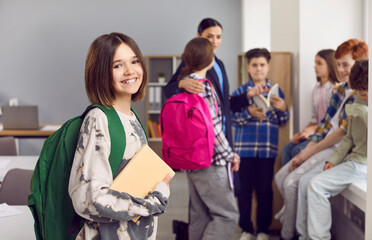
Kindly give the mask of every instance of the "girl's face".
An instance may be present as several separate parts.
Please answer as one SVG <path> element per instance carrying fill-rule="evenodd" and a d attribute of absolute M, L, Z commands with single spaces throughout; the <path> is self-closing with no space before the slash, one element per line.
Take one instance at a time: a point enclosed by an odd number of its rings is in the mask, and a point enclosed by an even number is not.
<path fill-rule="evenodd" d="M 354 64 L 355 61 L 352 59 L 352 55 L 350 54 L 346 54 L 348 55 L 345 55 L 339 59 L 336 59 L 337 65 L 337 69 L 339 73 L 341 82 L 348 82 L 351 69 Z"/>
<path fill-rule="evenodd" d="M 143 70 L 142 66 L 137 57 L 131 48 L 123 43 L 117 47 L 113 60 L 112 72 L 113 74 L 113 83 L 115 91 L 115 97 L 124 96 L 130 96 L 136 93 L 140 87 L 143 79 Z"/>
<path fill-rule="evenodd" d="M 326 60 L 321 57 L 317 55 L 316 54 L 315 61 L 315 67 L 314 65 L 316 76 L 319 78 L 328 78 L 329 76 L 329 71 L 328 66 Z"/>
<path fill-rule="evenodd" d="M 217 26 L 213 26 L 206 29 L 200 34 L 198 32 L 197 36 L 200 37 L 202 37 L 208 39 L 211 43 L 213 47 L 213 51 L 216 52 L 220 45 L 222 41 L 222 31 L 221 27 Z"/>
<path fill-rule="evenodd" d="M 265 81 L 269 71 L 269 65 L 266 58 L 264 57 L 259 57 L 257 58 L 252 58 L 247 66 L 247 71 L 249 74 L 251 78 L 254 83 L 262 81 Z"/>

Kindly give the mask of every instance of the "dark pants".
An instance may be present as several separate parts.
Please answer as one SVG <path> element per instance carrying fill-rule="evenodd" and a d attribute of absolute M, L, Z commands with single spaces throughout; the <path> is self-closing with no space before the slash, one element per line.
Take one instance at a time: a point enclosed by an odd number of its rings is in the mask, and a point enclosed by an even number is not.
<path fill-rule="evenodd" d="M 273 171 L 275 160 L 275 158 L 241 158 L 239 174 L 240 184 L 240 190 L 238 196 L 238 201 L 240 216 L 239 224 L 243 231 L 254 234 L 253 225 L 251 219 L 252 195 L 254 189 L 257 197 L 257 233 L 268 233 L 268 228 L 271 223 L 272 217 L 272 211 L 273 193 L 272 189 Z"/>

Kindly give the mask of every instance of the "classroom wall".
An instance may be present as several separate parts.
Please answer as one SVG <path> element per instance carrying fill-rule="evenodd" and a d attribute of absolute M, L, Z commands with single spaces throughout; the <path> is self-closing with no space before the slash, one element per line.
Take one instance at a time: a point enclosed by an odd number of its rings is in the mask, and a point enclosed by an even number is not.
<path fill-rule="evenodd" d="M 299 7 L 300 40 L 299 45 L 299 80 L 299 94 L 298 109 L 301 109 L 299 117 L 299 125 L 300 129 L 305 127 L 311 117 L 311 93 L 310 89 L 314 87 L 316 83 L 316 77 L 314 69 L 314 59 L 317 52 L 322 49 L 330 48 L 335 49 L 343 42 L 351 38 L 356 38 L 364 40 L 364 19 L 363 0 L 330 0 L 326 1 L 320 0 L 315 0 L 309 1 L 305 0 L 301 0 Z"/>
<path fill-rule="evenodd" d="M 365 39 L 366 24 L 364 7 L 365 0 L 314 0 L 310 1 L 304 0 L 282 0 L 278 1 L 272 0 L 271 3 L 271 51 L 289 51 L 293 53 L 292 74 L 292 100 L 293 112 L 292 116 L 294 133 L 305 127 L 311 118 L 311 91 L 316 83 L 316 78 L 314 70 L 314 61 L 315 55 L 319 50 L 327 48 L 335 49 L 343 42 L 351 38 Z"/>
<path fill-rule="evenodd" d="M 143 0 L 139 1 L 127 0 L 119 0 L 103 1 L 99 0 L 59 1 L 37 0 L 1 0 L 0 8 L 0 105 L 7 104 L 10 98 L 18 98 L 20 104 L 35 104 L 39 106 L 40 122 L 61 123 L 72 117 L 81 113 L 88 104 L 84 86 L 84 68 L 85 58 L 90 44 L 99 35 L 116 31 L 126 33 L 137 41 L 144 55 L 158 55 L 181 54 L 186 43 L 192 38 L 196 36 L 197 26 L 201 19 L 208 17 L 213 17 L 220 21 L 223 26 L 223 42 L 216 55 L 223 60 L 229 77 L 232 82 L 231 90 L 236 89 L 237 70 L 237 55 L 241 49 L 241 1 L 218 0 L 188 1 L 156 0 Z M 42 141 L 20 140 L 20 154 L 38 154 Z M 141 118 L 145 119 L 144 103 L 134 105 Z"/>

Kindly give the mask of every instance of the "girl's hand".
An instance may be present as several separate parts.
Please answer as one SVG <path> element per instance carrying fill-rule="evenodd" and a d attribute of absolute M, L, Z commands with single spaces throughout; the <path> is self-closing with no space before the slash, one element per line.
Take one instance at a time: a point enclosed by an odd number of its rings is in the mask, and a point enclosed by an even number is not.
<path fill-rule="evenodd" d="M 250 114 L 254 117 L 258 118 L 260 121 L 265 119 L 266 118 L 266 114 L 262 112 L 262 108 L 255 107 L 251 106 L 248 106 L 248 110 Z"/>
<path fill-rule="evenodd" d="M 270 102 L 273 106 L 275 108 L 283 112 L 285 112 L 287 107 L 285 102 L 284 99 L 283 99 L 279 97 L 273 96 L 272 98 L 271 96 Z"/>
<path fill-rule="evenodd" d="M 163 180 L 163 182 L 165 182 L 168 186 L 169 188 L 169 183 L 172 178 L 172 174 L 170 173 L 171 174 L 167 174 Z"/>
<path fill-rule="evenodd" d="M 302 139 L 301 138 L 301 132 L 294 134 L 292 138 L 292 143 L 297 144 L 299 144 L 300 143 Z"/>
<path fill-rule="evenodd" d="M 330 162 L 327 162 L 324 166 L 324 170 L 326 170 L 330 169 L 334 167 L 334 164 Z"/>
<path fill-rule="evenodd" d="M 234 154 L 234 159 L 232 163 L 231 172 L 237 171 L 239 170 L 240 162 L 240 156 L 235 153 Z"/>
<path fill-rule="evenodd" d="M 178 88 L 182 88 L 186 90 L 187 92 L 196 94 L 200 93 L 204 91 L 204 87 L 203 82 L 199 81 L 194 80 L 196 79 L 187 78 L 185 79 L 180 80 L 178 84 Z"/>

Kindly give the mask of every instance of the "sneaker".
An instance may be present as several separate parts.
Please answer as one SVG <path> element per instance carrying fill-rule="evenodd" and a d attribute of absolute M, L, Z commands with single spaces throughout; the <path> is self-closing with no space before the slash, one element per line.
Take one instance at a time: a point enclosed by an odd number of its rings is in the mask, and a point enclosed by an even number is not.
<path fill-rule="evenodd" d="M 255 236 L 253 234 L 246 232 L 242 232 L 241 236 L 239 240 L 255 240 Z"/>
<path fill-rule="evenodd" d="M 269 235 L 265 233 L 259 233 L 257 236 L 257 240 L 269 240 Z"/>

